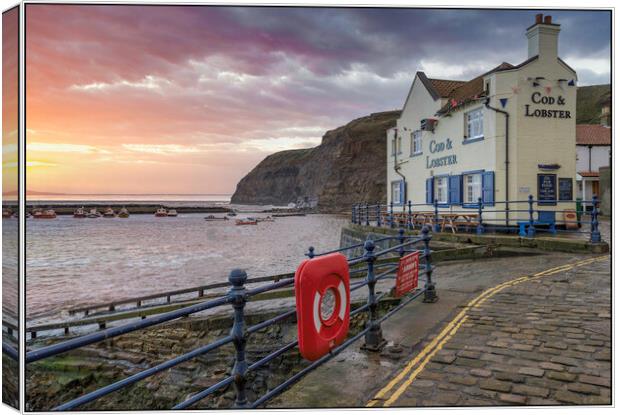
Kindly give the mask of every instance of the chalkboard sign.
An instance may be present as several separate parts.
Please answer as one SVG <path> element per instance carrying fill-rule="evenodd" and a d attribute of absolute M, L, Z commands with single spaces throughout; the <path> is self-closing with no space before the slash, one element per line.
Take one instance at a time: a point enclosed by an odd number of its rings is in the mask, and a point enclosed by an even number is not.
<path fill-rule="evenodd" d="M 538 174 L 538 205 L 556 205 L 557 195 L 556 178 L 556 174 Z"/>
<path fill-rule="evenodd" d="M 559 196 L 559 200 L 573 200 L 573 180 L 570 178 L 558 178 Z"/>

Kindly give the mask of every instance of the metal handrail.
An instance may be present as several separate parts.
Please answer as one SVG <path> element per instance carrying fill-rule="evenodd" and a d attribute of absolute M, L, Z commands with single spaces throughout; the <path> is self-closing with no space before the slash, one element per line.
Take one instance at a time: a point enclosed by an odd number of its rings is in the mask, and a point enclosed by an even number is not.
<path fill-rule="evenodd" d="M 245 289 L 245 284 L 249 282 L 243 270 L 233 270 L 228 278 L 232 288 L 222 297 L 144 319 L 40 348 L 26 353 L 25 360 L 27 364 L 118 336 L 167 322 L 199 312 L 229 304 L 234 308 L 234 321 L 229 335 L 91 392 L 57 406 L 53 410 L 67 410 L 76 408 L 196 357 L 213 351 L 227 344 L 234 344 L 236 352 L 236 363 L 230 376 L 176 405 L 174 409 L 186 408 L 224 387 L 234 383 L 236 394 L 234 407 L 255 407 L 260 406 L 317 367 L 360 338 L 366 335 L 366 343 L 370 350 L 380 347 L 380 323 L 423 293 L 425 302 L 434 302 L 437 298 L 431 276 L 434 269 L 431 264 L 430 236 L 429 229 L 424 228 L 421 236 L 407 236 L 402 229 L 397 236 L 390 236 L 373 240 L 369 237 L 364 243 L 312 255 L 317 256 L 363 247 L 365 254 L 348 260 L 349 267 L 363 263 L 367 264 L 366 279 L 350 286 L 352 292 L 367 285 L 369 291 L 367 303 L 349 312 L 351 316 L 368 311 L 368 323 L 366 328 L 349 339 L 254 402 L 248 403 L 245 397 L 245 385 L 247 373 L 265 364 L 298 345 L 298 340 L 294 341 L 269 354 L 251 365 L 245 364 L 245 343 L 249 335 L 296 315 L 296 308 L 246 328 L 244 322 L 244 307 L 249 298 L 262 293 L 293 285 L 295 278 L 288 278 L 249 290 Z M 378 304 L 388 293 L 375 294 L 375 285 L 378 281 L 393 277 L 398 266 L 393 263 L 376 265 L 383 270 L 375 276 L 375 261 L 382 256 L 397 254 L 397 258 L 414 251 L 408 248 L 418 243 L 424 243 L 422 262 L 427 281 L 423 290 L 417 290 L 384 316 L 378 316 Z M 394 240 L 396 245 L 375 252 L 375 242 Z M 16 360 L 18 355 L 16 350 L 3 343 L 3 352 Z"/>

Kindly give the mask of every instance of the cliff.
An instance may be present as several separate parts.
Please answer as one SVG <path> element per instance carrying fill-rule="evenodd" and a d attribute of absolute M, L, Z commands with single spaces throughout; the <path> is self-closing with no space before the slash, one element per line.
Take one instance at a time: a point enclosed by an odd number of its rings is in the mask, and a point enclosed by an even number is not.
<path fill-rule="evenodd" d="M 337 210 L 348 209 L 351 204 L 361 200 L 380 201 L 385 199 L 386 175 L 385 169 L 386 155 L 385 135 L 387 129 L 394 127 L 401 111 L 391 111 L 373 114 L 354 120 L 345 125 L 325 133 L 319 146 L 309 149 L 283 151 L 270 155 L 261 162 L 239 182 L 231 200 L 234 204 L 266 204 L 285 205 L 289 203 L 306 202 L 323 210 Z"/>

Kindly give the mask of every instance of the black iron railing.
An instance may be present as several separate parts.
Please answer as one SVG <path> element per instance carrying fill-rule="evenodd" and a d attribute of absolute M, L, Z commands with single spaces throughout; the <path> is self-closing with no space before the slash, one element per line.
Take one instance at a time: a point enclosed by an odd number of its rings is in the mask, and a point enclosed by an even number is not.
<path fill-rule="evenodd" d="M 477 203 L 453 205 L 436 201 L 432 204 L 421 203 L 417 204 L 409 202 L 404 204 L 372 204 L 366 203 L 352 205 L 351 222 L 359 225 L 397 228 L 401 227 L 409 230 L 418 229 L 428 225 L 434 232 L 444 232 L 448 230 L 454 232 L 474 232 L 479 235 L 490 231 L 499 232 L 517 232 L 522 237 L 534 238 L 538 232 L 555 235 L 563 233 L 588 235 L 591 243 L 602 243 L 599 227 L 600 203 L 596 195 L 590 200 L 535 200 L 531 194 L 527 200 L 495 201 L 492 205 L 486 204 L 479 197 Z M 592 208 L 589 214 L 589 221 L 584 221 L 583 204 L 591 204 Z M 589 224 L 589 230 L 582 226 Z"/>
<path fill-rule="evenodd" d="M 294 308 L 277 316 L 248 327 L 245 323 L 245 305 L 250 298 L 262 293 L 294 285 L 294 277 L 284 279 L 252 289 L 246 289 L 247 273 L 239 268 L 229 274 L 230 291 L 222 297 L 150 317 L 134 322 L 64 341 L 27 352 L 24 359 L 27 364 L 75 350 L 85 346 L 191 315 L 203 311 L 230 305 L 233 309 L 234 320 L 229 334 L 213 342 L 166 361 L 55 407 L 55 411 L 75 409 L 156 374 L 202 355 L 212 352 L 227 344 L 232 344 L 235 349 L 235 361 L 230 375 L 202 391 L 177 404 L 171 409 L 185 409 L 231 384 L 235 387 L 234 408 L 254 408 L 262 406 L 314 369 L 327 361 L 364 336 L 365 340 L 364 348 L 371 351 L 380 349 L 385 342 L 381 330 L 381 323 L 422 295 L 425 302 L 434 302 L 438 299 L 432 277 L 433 270 L 430 245 L 431 236 L 428 228 L 424 228 L 419 236 L 409 236 L 401 229 L 397 236 L 391 236 L 372 240 L 370 234 L 366 242 L 322 253 L 315 253 L 311 246 L 305 256 L 312 258 L 336 252 L 345 253 L 350 252 L 348 262 L 352 275 L 367 274 L 365 279 L 350 286 L 352 292 L 368 286 L 367 303 L 349 312 L 351 316 L 367 311 L 367 321 L 364 328 L 322 357 L 301 370 L 251 403 L 246 396 L 246 386 L 248 374 L 298 346 L 298 340 L 289 343 L 254 362 L 248 362 L 245 353 L 246 342 L 253 333 L 297 315 Z M 377 293 L 375 287 L 380 280 L 394 279 L 398 264 L 398 259 L 408 253 L 417 251 L 421 253 L 421 264 L 425 277 L 424 289 L 416 289 L 401 299 L 400 303 L 380 317 L 378 302 L 390 292 Z M 3 343 L 3 352 L 15 359 L 19 356 L 13 347 Z M 388 247 L 377 250 L 379 242 Z M 376 263 L 381 257 L 390 260 Z M 355 255 L 362 248 L 363 254 Z M 423 245 L 417 250 L 416 245 Z"/>

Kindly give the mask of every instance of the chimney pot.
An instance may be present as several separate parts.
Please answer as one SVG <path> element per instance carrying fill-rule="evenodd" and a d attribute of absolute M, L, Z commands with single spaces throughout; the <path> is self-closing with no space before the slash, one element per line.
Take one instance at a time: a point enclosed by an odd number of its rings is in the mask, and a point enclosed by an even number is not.
<path fill-rule="evenodd" d="M 545 16 L 544 19 L 544 23 L 547 24 L 551 24 L 552 22 L 552 16 L 548 15 L 550 16 Z"/>
<path fill-rule="evenodd" d="M 541 13 L 542 14 L 537 14 L 535 19 L 535 23 L 537 24 L 541 24 L 543 21 L 543 14 Z"/>

